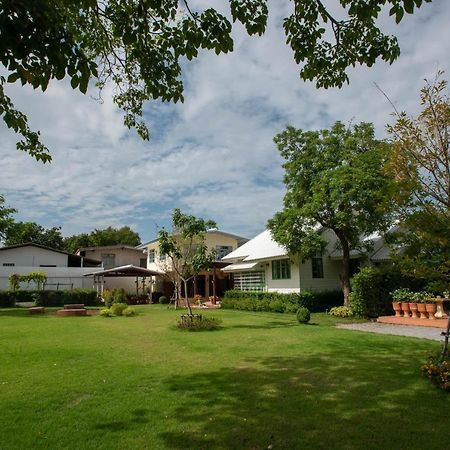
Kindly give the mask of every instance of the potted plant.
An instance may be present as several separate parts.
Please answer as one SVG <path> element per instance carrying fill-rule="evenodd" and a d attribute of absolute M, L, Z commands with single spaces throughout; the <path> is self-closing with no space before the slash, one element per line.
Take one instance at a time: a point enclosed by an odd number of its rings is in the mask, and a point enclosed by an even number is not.
<path fill-rule="evenodd" d="M 436 299 L 431 296 L 431 294 L 426 298 L 425 303 L 426 311 L 428 314 L 428 318 L 432 320 L 436 319 L 435 315 L 437 311 L 437 306 Z"/>
<path fill-rule="evenodd" d="M 422 292 L 416 292 L 414 295 L 415 298 L 418 306 L 418 310 L 420 317 L 420 319 L 427 319 L 426 302 L 430 295 L 426 292 L 420 291 Z"/>
<path fill-rule="evenodd" d="M 395 313 L 395 317 L 402 317 L 401 311 L 403 311 L 405 317 L 409 317 L 410 304 L 409 302 L 412 296 L 412 292 L 405 288 L 401 288 L 391 292 L 392 302 L 393 308 Z M 402 304 L 405 304 L 405 308 L 402 307 Z"/>

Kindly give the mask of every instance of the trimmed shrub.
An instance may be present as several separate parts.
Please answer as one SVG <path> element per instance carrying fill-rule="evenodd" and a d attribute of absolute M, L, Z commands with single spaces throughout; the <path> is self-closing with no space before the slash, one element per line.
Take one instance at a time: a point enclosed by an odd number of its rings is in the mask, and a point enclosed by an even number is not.
<path fill-rule="evenodd" d="M 350 307 L 346 306 L 337 306 L 339 307 L 334 307 L 330 309 L 329 314 L 336 317 L 350 317 L 354 316 L 353 311 Z"/>
<path fill-rule="evenodd" d="M 314 293 L 306 291 L 299 293 L 293 293 L 285 294 L 274 292 L 257 292 L 234 290 L 230 290 L 226 292 L 221 304 L 222 308 L 254 311 L 281 312 L 296 313 L 299 307 L 306 307 L 312 312 L 323 312 L 334 306 L 343 305 L 343 294 L 339 291 L 326 291 Z"/>
<path fill-rule="evenodd" d="M 401 271 L 390 265 L 382 268 L 362 268 L 352 279 L 352 292 L 350 295 L 350 306 L 356 316 L 373 317 L 377 317 L 380 315 L 385 315 L 392 314 L 392 299 L 391 292 L 401 288 L 406 288 L 415 291 L 421 291 L 429 280 L 415 278 L 401 274 Z"/>
<path fill-rule="evenodd" d="M 114 315 L 111 310 L 110 308 L 102 308 L 100 311 L 100 316 L 105 317 L 113 317 Z"/>
<path fill-rule="evenodd" d="M 212 317 L 204 318 L 206 317 L 199 317 L 195 316 L 190 318 L 180 318 L 177 324 L 177 327 L 182 330 L 193 331 L 210 331 L 219 329 L 222 322 L 220 319 Z"/>
<path fill-rule="evenodd" d="M 132 308 L 128 307 L 127 308 L 123 310 L 122 315 L 123 316 L 129 317 L 134 316 L 136 315 L 136 311 Z"/>
<path fill-rule="evenodd" d="M 122 315 L 124 310 L 128 308 L 128 305 L 125 303 L 113 303 L 110 309 L 113 315 L 120 316 Z"/>
<path fill-rule="evenodd" d="M 50 290 L 48 291 L 43 290 L 39 291 L 34 291 L 33 297 L 35 301 L 35 306 L 52 307 L 58 307 L 64 305 L 64 295 L 65 295 L 64 291 L 58 291 Z"/>
<path fill-rule="evenodd" d="M 297 310 L 296 317 L 297 317 L 297 321 L 301 324 L 305 324 L 309 322 L 310 320 L 310 311 L 305 307 L 301 307 Z"/>
<path fill-rule="evenodd" d="M 169 301 L 167 297 L 163 295 L 161 295 L 158 300 L 159 303 L 162 304 L 169 304 Z"/>
<path fill-rule="evenodd" d="M 83 304 L 87 306 L 99 306 L 99 299 L 96 290 L 94 289 L 77 288 L 72 290 L 64 290 L 63 300 L 65 304 Z"/>
<path fill-rule="evenodd" d="M 0 308 L 14 307 L 15 305 L 15 300 L 14 296 L 11 295 L 10 291 L 0 291 Z"/>

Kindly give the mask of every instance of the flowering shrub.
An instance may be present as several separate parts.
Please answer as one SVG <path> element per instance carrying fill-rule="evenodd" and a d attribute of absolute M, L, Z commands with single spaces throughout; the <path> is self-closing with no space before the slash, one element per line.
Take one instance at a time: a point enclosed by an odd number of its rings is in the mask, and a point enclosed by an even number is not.
<path fill-rule="evenodd" d="M 355 314 L 353 314 L 353 310 L 349 307 L 345 306 L 337 306 L 339 307 L 334 307 L 330 309 L 329 314 L 336 317 L 351 317 Z"/>
<path fill-rule="evenodd" d="M 441 358 L 439 354 L 437 355 L 430 355 L 426 364 L 421 367 L 422 373 L 430 379 L 432 383 L 436 385 L 442 389 L 450 392 L 450 360 L 447 356 L 441 363 Z"/>
<path fill-rule="evenodd" d="M 413 292 L 410 290 L 406 288 L 400 288 L 402 289 L 397 289 L 391 292 L 392 301 L 395 302 L 400 302 L 411 303 L 416 302 L 416 300 Z"/>

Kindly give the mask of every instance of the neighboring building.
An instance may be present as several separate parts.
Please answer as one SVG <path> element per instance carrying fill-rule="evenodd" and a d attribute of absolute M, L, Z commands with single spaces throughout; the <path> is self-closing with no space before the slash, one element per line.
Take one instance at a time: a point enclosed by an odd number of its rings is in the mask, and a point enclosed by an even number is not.
<path fill-rule="evenodd" d="M 112 245 L 110 246 L 89 247 L 77 249 L 76 254 L 80 256 L 100 260 L 104 270 L 130 265 L 143 268 L 147 268 L 147 256 L 142 249 L 125 245 Z M 122 277 L 109 277 L 104 279 L 104 289 L 124 288 L 128 293 L 133 294 L 137 291 L 136 279 L 133 277 Z M 142 288 L 142 279 L 139 284 L 139 287 Z"/>
<path fill-rule="evenodd" d="M 25 274 L 36 271 L 46 272 L 47 282 L 44 288 L 51 289 L 59 289 L 85 287 L 92 287 L 92 281 L 82 275 L 93 271 L 93 268 L 101 269 L 101 261 L 94 259 L 72 254 L 33 243 L 27 243 L 16 245 L 0 248 L 0 289 L 9 289 L 9 276 L 14 273 Z M 24 283 L 21 287 L 25 289 L 34 287 Z"/>
<path fill-rule="evenodd" d="M 286 249 L 273 240 L 270 231 L 266 230 L 223 258 L 222 261 L 230 264 L 221 270 L 234 276 L 234 289 L 254 291 L 269 291 L 285 293 L 305 291 L 319 291 L 341 289 L 340 277 L 342 262 L 342 253 L 338 248 L 337 238 L 331 230 L 322 230 L 322 236 L 328 242 L 323 253 L 311 259 L 305 260 L 298 255 L 289 255 Z M 384 241 L 378 234 L 365 238 L 373 243 L 372 251 L 367 255 L 356 251 L 351 251 L 351 273 L 356 273 L 361 263 L 373 265 L 386 261 L 389 257 L 389 252 L 384 243 Z"/>
<path fill-rule="evenodd" d="M 221 271 L 226 264 L 221 261 L 222 258 L 235 250 L 249 240 L 246 238 L 217 230 L 210 230 L 206 233 L 205 242 L 209 250 L 216 250 L 216 260 L 208 271 L 203 271 L 189 283 L 189 290 L 188 295 L 192 297 L 197 294 L 207 298 L 211 296 L 221 297 L 226 290 L 231 288 L 232 281 L 230 275 Z M 161 271 L 167 274 L 171 272 L 171 266 L 166 256 L 159 251 L 159 239 L 154 240 L 140 245 L 137 248 L 144 250 L 147 254 L 147 268 L 151 270 Z M 169 298 L 173 292 L 173 283 L 168 279 L 171 277 L 157 277 L 155 280 L 154 292 L 162 292 Z"/>

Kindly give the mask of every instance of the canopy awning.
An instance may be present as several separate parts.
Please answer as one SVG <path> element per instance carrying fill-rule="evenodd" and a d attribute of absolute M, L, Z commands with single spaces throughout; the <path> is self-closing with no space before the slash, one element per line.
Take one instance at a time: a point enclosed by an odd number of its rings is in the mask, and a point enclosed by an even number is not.
<path fill-rule="evenodd" d="M 258 263 L 259 262 L 252 262 L 248 263 L 240 263 L 232 264 L 227 266 L 222 269 L 221 270 L 225 272 L 231 272 L 249 270 L 253 269 Z"/>
<path fill-rule="evenodd" d="M 161 272 L 131 265 L 127 265 L 123 266 L 113 268 L 97 271 L 83 275 L 86 276 L 92 276 L 99 277 L 97 276 L 110 277 L 148 277 L 152 276 L 163 275 L 163 272 Z"/>

